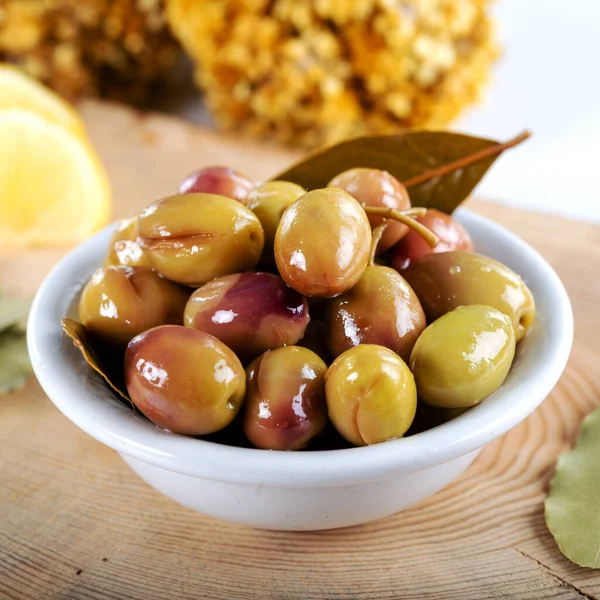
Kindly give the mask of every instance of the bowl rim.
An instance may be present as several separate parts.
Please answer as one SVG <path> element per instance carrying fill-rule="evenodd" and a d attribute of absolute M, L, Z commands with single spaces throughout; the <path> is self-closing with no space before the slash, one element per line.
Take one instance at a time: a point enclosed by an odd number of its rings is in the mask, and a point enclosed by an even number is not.
<path fill-rule="evenodd" d="M 472 233 L 499 238 L 510 247 L 516 258 L 532 267 L 551 305 L 544 330 L 550 336 L 538 357 L 528 359 L 538 368 L 527 367 L 515 389 L 500 389 L 494 402 L 487 402 L 448 422 L 412 436 L 366 447 L 304 452 L 282 452 L 236 447 L 178 435 L 162 430 L 117 401 L 98 401 L 104 386 L 89 386 L 63 356 L 68 343 L 58 323 L 87 278 L 99 265 L 115 224 L 110 225 L 71 251 L 51 270 L 38 290 L 30 312 L 27 337 L 32 366 L 40 384 L 54 404 L 76 425 L 96 439 L 125 455 L 170 471 L 213 480 L 245 484 L 290 487 L 348 485 L 387 477 L 394 473 L 415 471 L 441 464 L 475 451 L 512 428 L 530 414 L 546 397 L 557 383 L 567 363 L 573 339 L 573 316 L 568 295 L 557 274 L 541 255 L 522 239 L 499 224 L 465 209 L 460 209 L 457 214 L 459 221 Z"/>

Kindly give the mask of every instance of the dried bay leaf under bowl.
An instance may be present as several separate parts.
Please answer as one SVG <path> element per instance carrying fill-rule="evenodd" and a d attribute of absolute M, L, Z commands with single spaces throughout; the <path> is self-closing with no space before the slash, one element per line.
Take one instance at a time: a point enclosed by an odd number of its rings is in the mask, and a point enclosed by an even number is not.
<path fill-rule="evenodd" d="M 537 318 L 531 333 L 521 344 L 511 372 L 501 389 L 480 405 L 446 423 L 412 436 L 364 448 L 295 452 L 276 452 L 230 446 L 172 434 L 160 429 L 119 401 L 62 332 L 61 319 L 67 316 L 85 281 L 101 263 L 113 228 L 107 228 L 71 252 L 46 278 L 33 304 L 28 329 L 29 348 L 35 373 L 48 396 L 72 422 L 101 442 L 118 451 L 129 466 L 149 484 L 172 499 L 196 511 L 233 522 L 271 529 L 290 530 L 315 530 L 355 525 L 392 514 L 435 493 L 463 472 L 477 456 L 481 448 L 519 423 L 543 401 L 560 377 L 569 355 L 573 334 L 573 319 L 569 299 L 557 275 L 538 253 L 518 237 L 489 220 L 462 209 L 455 216 L 470 231 L 476 250 L 500 261 L 520 273 L 536 298 Z"/>

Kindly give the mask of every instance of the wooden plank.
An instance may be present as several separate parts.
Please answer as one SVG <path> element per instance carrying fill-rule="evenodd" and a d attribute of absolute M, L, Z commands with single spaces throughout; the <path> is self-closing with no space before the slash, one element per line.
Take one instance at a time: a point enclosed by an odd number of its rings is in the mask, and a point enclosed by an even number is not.
<path fill-rule="evenodd" d="M 104 600 L 129 598 L 142 600 L 207 598 L 229 600 L 257 598 L 267 600 L 441 598 L 595 599 L 600 596 L 600 573 L 572 565 L 560 553 L 544 525 L 542 504 L 557 455 L 572 443 L 584 415 L 600 404 L 600 323 L 597 312 L 600 301 L 600 285 L 594 276 L 600 269 L 600 227 L 473 201 L 470 207 L 505 224 L 542 252 L 559 272 L 571 296 L 576 318 L 576 341 L 567 371 L 550 397 L 529 419 L 486 448 L 462 478 L 415 508 L 372 524 L 335 531 L 306 533 L 267 532 L 223 523 L 185 510 L 148 487 L 128 469 L 116 453 L 81 432 L 55 409 L 33 379 L 22 392 L 0 397 L 0 598 Z M 203 164 L 229 164 L 258 179 L 277 171 L 294 158 L 292 152 L 217 135 L 172 118 L 138 115 L 128 109 L 91 102 L 82 107 L 91 135 L 109 171 L 115 192 L 115 216 L 123 216 L 174 190 L 184 174 Z M 52 264 L 65 252 L 57 250 L 0 255 L 1 286 L 22 293 L 33 292 Z"/>

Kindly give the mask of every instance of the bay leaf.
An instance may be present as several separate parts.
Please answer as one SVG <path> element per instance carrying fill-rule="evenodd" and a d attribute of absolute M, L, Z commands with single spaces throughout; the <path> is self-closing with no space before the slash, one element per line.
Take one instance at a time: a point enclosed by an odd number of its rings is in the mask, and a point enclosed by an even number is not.
<path fill-rule="evenodd" d="M 93 338 L 82 324 L 70 318 L 63 318 L 61 322 L 63 330 L 81 352 L 84 359 L 90 367 L 100 374 L 113 391 L 122 399 L 133 405 L 125 387 L 124 368 L 123 363 L 124 357 L 123 352 L 110 348 Z"/>
<path fill-rule="evenodd" d="M 291 181 L 309 190 L 325 187 L 334 176 L 345 170 L 356 167 L 374 168 L 388 171 L 408 188 L 412 205 L 438 209 L 451 214 L 468 196 L 502 152 L 523 142 L 530 135 L 527 131 L 505 143 L 483 138 L 448 132 L 430 131 L 417 131 L 400 134 L 368 136 L 350 139 L 315 152 L 278 174 L 273 179 Z"/>
<path fill-rule="evenodd" d="M 585 417 L 575 448 L 559 457 L 556 470 L 550 484 L 550 490 L 545 502 L 545 517 L 548 528 L 554 537 L 562 553 L 573 562 L 583 567 L 600 568 L 600 408 Z"/>
<path fill-rule="evenodd" d="M 31 299 L 23 299 L 8 297 L 0 295 L 0 332 L 16 325 L 21 331 L 25 331 L 25 324 L 31 303 Z"/>
<path fill-rule="evenodd" d="M 0 393 L 9 393 L 23 387 L 32 371 L 27 350 L 25 330 L 26 326 L 26 321 L 31 303 L 29 299 L 20 299 L 0 295 Z"/>
<path fill-rule="evenodd" d="M 11 328 L 3 331 L 0 335 L 0 393 L 7 393 L 18 390 L 24 386 L 31 372 L 31 367 L 29 359 L 26 341 L 26 337 L 24 332 Z"/>

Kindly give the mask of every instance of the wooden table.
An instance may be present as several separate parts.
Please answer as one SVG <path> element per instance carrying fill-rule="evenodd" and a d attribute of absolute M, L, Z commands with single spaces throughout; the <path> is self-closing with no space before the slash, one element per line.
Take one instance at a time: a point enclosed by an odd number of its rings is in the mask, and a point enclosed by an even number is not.
<path fill-rule="evenodd" d="M 528 420 L 486 448 L 466 474 L 438 494 L 412 509 L 371 524 L 334 531 L 307 533 L 284 533 L 261 531 L 220 522 L 184 509 L 148 487 L 128 469 L 116 453 L 80 431 L 57 411 L 32 378 L 22 392 L 0 397 L 0 599 L 146 600 L 211 598 L 229 600 L 257 598 L 263 600 L 357 599 L 548 598 L 576 599 L 600 597 L 600 573 L 575 566 L 561 555 L 545 526 L 542 504 L 557 455 L 573 442 L 583 416 L 600 404 L 600 283 L 600 227 L 504 208 L 498 205 L 472 201 L 471 208 L 506 225 L 541 251 L 560 274 L 571 296 L 576 319 L 576 339 L 569 365 L 556 390 Z M 92 137 L 109 171 L 115 192 L 115 216 L 122 216 L 173 190 L 184 174 L 203 164 L 230 164 L 258 179 L 275 172 L 293 159 L 292 153 L 220 136 L 168 117 L 145 116 L 114 106 L 88 102 L 82 107 Z M 63 251 L 30 251 L 24 255 L 0 255 L 0 282 L 5 291 L 32 292 Z"/>

